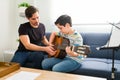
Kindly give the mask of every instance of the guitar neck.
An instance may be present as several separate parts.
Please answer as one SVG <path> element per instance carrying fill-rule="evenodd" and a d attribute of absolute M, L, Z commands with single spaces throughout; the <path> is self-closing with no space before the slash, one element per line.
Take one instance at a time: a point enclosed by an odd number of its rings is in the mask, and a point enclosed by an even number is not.
<path fill-rule="evenodd" d="M 81 46 L 70 46 L 70 48 L 71 50 L 80 54 L 86 54 L 90 53 L 89 47 Z M 66 50 L 64 49 L 68 46 L 66 45 L 62 46 L 64 45 L 56 47 L 60 50 Z"/>
<path fill-rule="evenodd" d="M 68 46 L 67 45 L 63 45 L 61 46 L 57 46 L 57 49 L 64 50 L 66 50 L 64 49 Z"/>
<path fill-rule="evenodd" d="M 59 45 L 61 46 L 57 46 L 57 49 L 64 50 L 65 50 L 65 48 L 69 45 L 61 45 L 63 46 Z M 77 50 L 75 46 L 73 47 L 74 46 L 70 46 L 70 48 L 71 50 L 76 51 Z M 75 50 L 73 50 L 73 49 L 74 49 Z"/>

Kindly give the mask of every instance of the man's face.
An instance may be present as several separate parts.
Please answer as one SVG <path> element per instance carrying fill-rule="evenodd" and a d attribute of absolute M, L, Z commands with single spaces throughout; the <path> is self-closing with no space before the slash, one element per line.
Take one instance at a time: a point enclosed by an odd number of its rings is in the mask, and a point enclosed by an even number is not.
<path fill-rule="evenodd" d="M 31 17 L 28 19 L 32 27 L 37 28 L 39 25 L 39 13 L 37 12 L 33 14 L 32 17 Z"/>

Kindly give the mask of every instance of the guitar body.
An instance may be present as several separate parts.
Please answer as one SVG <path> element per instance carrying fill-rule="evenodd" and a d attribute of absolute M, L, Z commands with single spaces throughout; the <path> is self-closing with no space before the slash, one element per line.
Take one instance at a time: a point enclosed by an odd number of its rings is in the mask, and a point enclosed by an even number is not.
<path fill-rule="evenodd" d="M 66 51 L 65 50 L 66 46 L 69 46 L 70 42 L 69 43 L 69 39 L 63 37 L 57 36 L 55 36 L 55 38 L 52 44 L 55 46 L 53 46 L 56 51 L 56 54 L 53 56 L 57 58 L 61 58 L 61 59 L 65 57 L 66 55 Z"/>

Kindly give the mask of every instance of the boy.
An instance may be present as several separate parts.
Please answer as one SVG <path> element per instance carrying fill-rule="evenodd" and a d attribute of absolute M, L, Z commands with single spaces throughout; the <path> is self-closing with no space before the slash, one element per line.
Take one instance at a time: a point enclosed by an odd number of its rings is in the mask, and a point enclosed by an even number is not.
<path fill-rule="evenodd" d="M 81 58 L 81 55 L 71 50 L 69 46 L 68 47 L 67 46 L 65 50 L 67 54 L 67 55 L 66 57 L 62 59 L 53 57 L 49 58 L 43 60 L 42 64 L 42 68 L 46 70 L 50 70 L 60 72 L 69 72 L 73 71 L 79 67 L 80 67 L 80 64 L 76 61 L 70 57 L 70 56 L 78 58 Z M 78 33 L 80 32 L 75 31 L 72 27 L 72 21 L 70 16 L 66 15 L 63 15 L 61 16 L 56 20 L 55 24 L 58 28 L 60 31 L 61 32 L 54 32 L 51 34 L 49 42 L 52 43 L 56 35 L 64 37 L 68 39 L 69 39 L 70 43 L 70 46 L 74 45 L 81 46 L 83 45 L 83 41 L 82 36 Z"/>

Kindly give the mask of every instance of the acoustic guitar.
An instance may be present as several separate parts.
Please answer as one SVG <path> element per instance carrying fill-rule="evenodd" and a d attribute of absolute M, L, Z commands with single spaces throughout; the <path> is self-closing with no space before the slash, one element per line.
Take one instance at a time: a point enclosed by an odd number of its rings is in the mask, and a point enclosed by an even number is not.
<path fill-rule="evenodd" d="M 52 47 L 56 50 L 56 54 L 53 56 L 48 56 L 51 57 L 61 58 L 61 59 L 65 57 L 67 54 L 65 50 L 66 47 L 69 46 L 71 47 L 71 50 L 78 53 L 84 55 L 88 55 L 86 54 L 90 53 L 90 46 L 86 45 L 78 46 L 70 46 L 70 43 L 69 39 L 68 39 L 64 37 L 59 36 L 55 36 L 54 40 L 52 44 L 55 45 Z"/>

